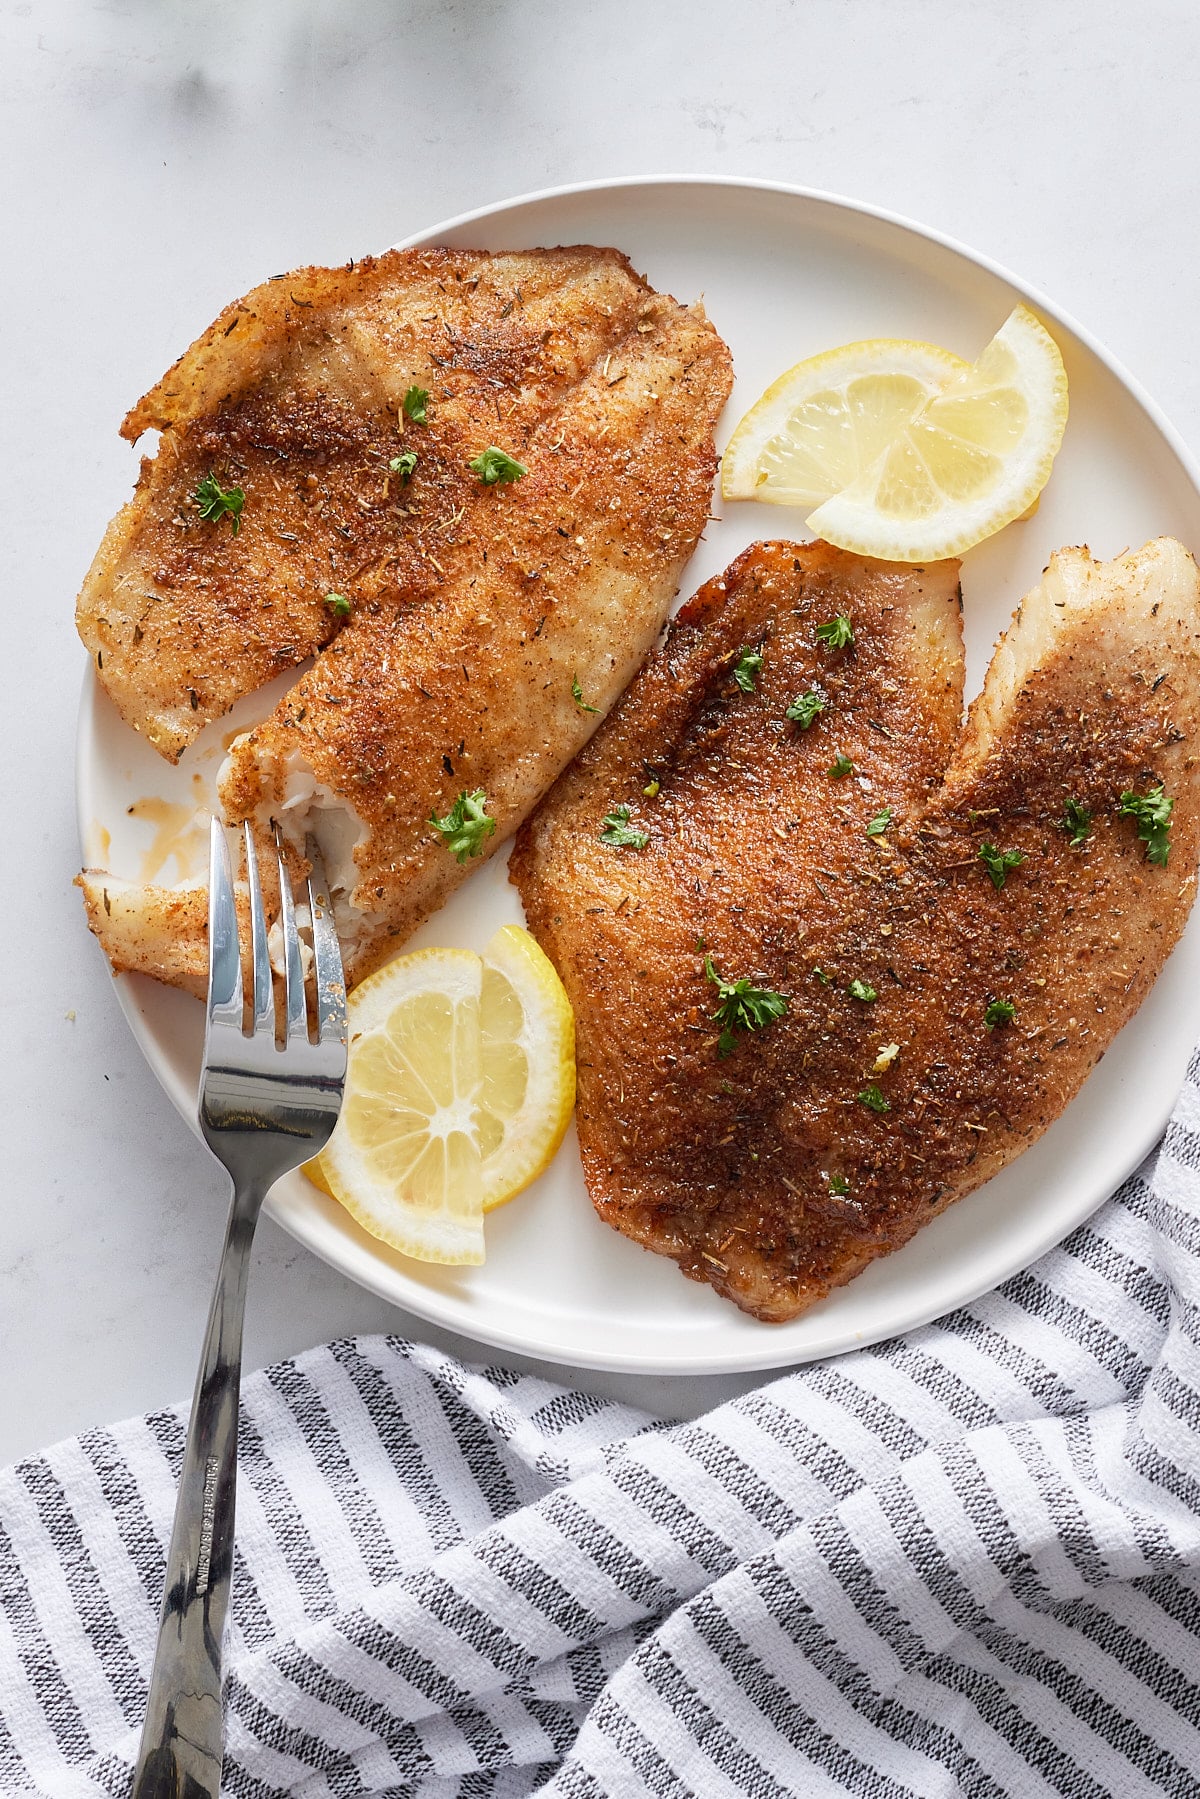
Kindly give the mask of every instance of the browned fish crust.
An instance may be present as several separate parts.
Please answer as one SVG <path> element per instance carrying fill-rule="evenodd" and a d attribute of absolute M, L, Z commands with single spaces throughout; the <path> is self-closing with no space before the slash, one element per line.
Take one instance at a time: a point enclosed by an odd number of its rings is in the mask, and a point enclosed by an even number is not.
<path fill-rule="evenodd" d="M 478 846 L 485 857 L 505 841 L 598 724 L 659 634 L 708 514 L 715 471 L 714 428 L 731 386 L 730 354 L 702 310 L 653 291 L 616 251 L 586 247 L 498 256 L 458 251 L 397 252 L 341 271 L 310 270 L 262 288 L 226 312 L 125 422 L 128 435 L 156 423 L 164 437 L 132 503 L 111 527 L 79 601 L 80 631 L 124 717 L 175 758 L 204 723 L 287 664 L 320 652 L 272 715 L 235 741 L 219 786 L 229 822 L 253 821 L 267 849 L 278 820 L 302 870 L 307 831 L 323 839 L 349 978 L 370 973 L 479 863 L 458 863 L 430 822 L 451 812 L 459 794 L 483 789 L 494 832 Z M 101 906 L 103 870 L 81 876 L 90 921 L 115 966 L 170 979 L 204 965 L 203 937 L 168 947 L 159 928 L 181 910 L 159 889 L 127 889 L 119 928 Z M 191 496 L 207 469 L 246 492 L 241 528 L 201 519 Z M 469 464 L 493 444 L 521 462 L 523 478 L 489 486 Z M 428 389 L 424 424 L 404 416 L 408 386 Z M 412 473 L 392 472 L 389 462 L 415 451 Z M 344 622 L 326 601 L 343 595 Z"/>
<path fill-rule="evenodd" d="M 463 464 L 493 441 L 519 458 L 532 433 L 592 366 L 635 330 L 651 290 L 616 250 L 581 247 L 501 255 L 436 249 L 392 252 L 338 269 L 308 268 L 267 282 L 230 306 L 126 417 L 121 432 L 132 441 L 152 427 L 161 432 L 158 455 L 143 460 L 136 494 L 109 527 L 79 596 L 76 621 L 103 683 L 128 722 L 173 761 L 207 721 L 332 639 L 340 622 L 325 600 L 332 590 L 359 607 L 405 607 L 428 595 L 438 578 L 432 559 L 448 528 L 469 531 L 469 512 L 485 494 Z M 236 537 L 229 519 L 204 520 L 193 496 L 209 473 L 227 490 L 240 486 L 246 499 Z M 406 419 L 402 403 L 410 385 L 430 392 L 428 428 Z M 409 484 L 389 471 L 390 460 L 415 448 L 421 473 Z"/>
<path fill-rule="evenodd" d="M 523 449 L 530 473 L 519 483 L 490 492 L 465 526 L 439 546 L 442 571 L 434 598 L 397 619 L 363 614 L 349 625 L 263 725 L 235 744 L 221 794 L 229 819 L 276 817 L 297 763 L 350 808 L 367 835 L 358 853 L 353 903 L 363 921 L 350 945 L 350 972 L 358 979 L 390 953 L 475 865 L 455 862 L 429 824 L 431 815 L 446 816 L 460 792 L 483 789 L 496 829 L 487 851 L 506 840 L 593 730 L 661 630 L 682 567 L 705 523 L 715 465 L 710 431 L 727 385 L 725 351 L 705 321 L 668 300 L 655 300 L 643 317 L 650 330 L 612 352 Z"/>
<path fill-rule="evenodd" d="M 1134 556 L 1097 566 L 1084 551 L 1062 551 L 1002 642 L 959 744 L 961 656 L 952 619 L 955 571 L 865 564 L 824 546 L 759 545 L 693 599 L 607 723 L 521 831 L 511 865 L 533 928 L 557 964 L 577 1012 L 580 1136 L 588 1188 L 602 1217 L 765 1321 L 792 1318 L 1000 1169 L 1055 1119 L 1146 993 L 1187 918 L 1200 854 L 1200 575 L 1182 546 L 1162 539 Z M 720 1054 L 705 953 L 727 981 L 745 977 L 787 997 L 788 1013 Z M 1176 799 L 1168 867 L 1153 866 L 1118 796 L 1163 782 Z M 601 845 L 601 820 L 622 802 L 649 839 L 643 850 Z M 853 618 L 854 645 L 833 653 L 815 640 L 814 627 L 840 611 Z M 1023 855 L 997 892 L 978 853 L 985 843 Z M 826 707 L 807 731 L 784 720 L 789 700 L 815 688 Z M 741 692 L 731 673 L 743 646 L 763 649 L 756 692 Z M 1068 797 L 1093 813 L 1088 841 L 1075 847 L 1062 822 Z M 828 773 L 839 750 L 854 761 L 853 777 Z M 998 1000 L 1016 1007 L 1011 1023 L 987 1017 Z M 880 837 L 865 828 L 887 807 L 892 821 Z"/>
<path fill-rule="evenodd" d="M 203 998 L 207 989 L 207 893 L 205 889 L 131 888 L 131 884 L 99 871 L 84 871 L 75 881 L 82 889 L 90 929 L 104 942 L 114 974 L 134 970 Z"/>

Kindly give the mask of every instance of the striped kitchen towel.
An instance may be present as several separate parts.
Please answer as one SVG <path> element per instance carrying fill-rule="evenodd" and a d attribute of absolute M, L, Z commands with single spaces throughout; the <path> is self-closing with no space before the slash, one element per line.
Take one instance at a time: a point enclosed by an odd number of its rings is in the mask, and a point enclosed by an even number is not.
<path fill-rule="evenodd" d="M 246 1387 L 225 1791 L 236 1795 L 450 1797 L 805 1796 L 1200 1795 L 1200 1073 L 1195 1064 L 1160 1152 L 1062 1247 L 982 1301 L 899 1340 L 778 1378 L 696 1422 L 671 1425 L 501 1367 L 473 1368 L 391 1337 L 337 1342 L 251 1378 Z M 181 1412 L 167 1412 L 69 1441 L 0 1477 L 0 1789 L 6 1794 L 125 1795 L 140 1725 L 183 1433 Z"/>

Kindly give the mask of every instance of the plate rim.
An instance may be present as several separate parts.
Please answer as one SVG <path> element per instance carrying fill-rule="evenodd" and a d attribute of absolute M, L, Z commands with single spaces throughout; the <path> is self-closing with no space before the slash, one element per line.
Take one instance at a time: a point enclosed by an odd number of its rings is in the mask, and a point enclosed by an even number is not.
<path fill-rule="evenodd" d="M 1040 1232 L 1033 1232 L 1011 1256 L 994 1258 L 982 1285 L 967 1285 L 949 1304 L 937 1297 L 906 1312 L 903 1321 L 880 1335 L 861 1333 L 851 1342 L 844 1326 L 825 1344 L 771 1349 L 771 1332 L 747 1350 L 673 1357 L 614 1349 L 601 1353 L 572 1348 L 531 1346 L 528 1338 L 503 1325 L 460 1318 L 452 1300 L 404 1274 L 405 1294 L 399 1298 L 384 1275 L 396 1276 L 384 1263 L 359 1268 L 354 1257 L 319 1245 L 285 1204 L 269 1193 L 263 1209 L 296 1241 L 347 1278 L 401 1310 L 479 1344 L 508 1351 L 545 1364 L 625 1374 L 680 1377 L 742 1374 L 808 1364 L 888 1341 L 975 1302 L 1044 1256 L 1105 1203 L 1159 1142 L 1177 1101 L 1176 1088 L 1168 1086 L 1158 1108 L 1146 1108 L 1144 1128 L 1133 1139 L 1136 1146 L 1117 1159 L 1108 1189 Z M 669 172 L 592 178 L 533 189 L 460 212 L 401 239 L 392 247 L 404 249 L 432 243 L 450 233 L 523 207 L 593 195 L 670 186 L 754 192 L 804 201 L 833 212 L 860 216 L 935 245 L 1001 281 L 1073 335 L 1123 387 L 1162 437 L 1200 501 L 1200 462 L 1162 407 L 1102 341 L 1042 290 L 996 260 L 951 235 L 894 210 L 805 185 L 743 175 Z M 177 1111 L 200 1142 L 195 1099 L 157 1052 L 156 1040 L 137 999 L 144 976 L 113 976 L 118 1003 L 144 1060 Z M 86 659 L 78 710 L 74 761 L 77 835 L 85 862 L 90 820 L 84 801 L 91 770 L 87 755 L 100 688 L 92 662 Z"/>

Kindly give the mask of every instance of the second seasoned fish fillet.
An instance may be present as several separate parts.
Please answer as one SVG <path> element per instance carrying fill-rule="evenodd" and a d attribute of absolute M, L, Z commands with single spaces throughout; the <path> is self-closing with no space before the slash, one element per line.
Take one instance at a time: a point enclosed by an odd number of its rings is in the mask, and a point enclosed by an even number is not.
<path fill-rule="evenodd" d="M 1200 573 L 1180 544 L 1164 538 L 1106 565 L 1064 549 L 1017 612 L 956 746 L 960 666 L 946 611 L 954 589 L 951 569 L 900 570 L 862 563 L 822 545 L 755 548 L 691 602 L 601 731 L 521 831 L 511 865 L 532 926 L 560 970 L 578 1017 L 580 1143 L 589 1190 L 601 1217 L 764 1320 L 791 1319 L 1005 1165 L 1054 1121 L 1146 993 L 1187 919 L 1200 850 Z M 706 955 L 718 975 L 783 996 L 787 1013 L 721 1046 Z M 1121 796 L 1151 794 L 1161 783 L 1174 802 L 1166 866 L 1152 861 Z M 621 803 L 648 840 L 643 849 L 601 843 L 604 816 Z M 854 644 L 832 652 L 815 635 L 836 610 L 852 619 Z M 811 690 L 825 703 L 806 730 L 784 718 L 789 700 Z M 764 656 L 754 692 L 743 692 L 732 675 L 745 646 Z M 853 760 L 854 774 L 835 778 L 838 751 Z"/>
<path fill-rule="evenodd" d="M 708 514 L 715 466 L 712 431 L 730 386 L 729 353 L 701 311 L 639 287 L 618 340 L 592 359 L 516 438 L 464 400 L 459 413 L 430 401 L 428 430 L 408 433 L 421 459 L 408 491 L 410 555 L 421 567 L 402 604 L 355 597 L 348 620 L 267 721 L 235 742 L 220 787 L 227 818 L 252 820 L 266 840 L 274 820 L 297 851 L 311 830 L 324 845 L 348 975 L 357 980 L 386 958 L 478 863 L 456 861 L 429 820 L 450 814 L 458 795 L 483 790 L 495 830 L 479 847 L 488 855 L 511 834 L 612 704 L 658 634 Z M 151 888 L 123 889 L 117 908 L 103 870 L 81 876 L 91 924 L 117 969 L 135 969 L 197 989 L 203 938 L 169 948 L 161 941 L 161 921 L 184 922 L 198 913 Z M 501 438 L 528 470 L 519 481 L 487 487 L 466 466 L 473 451 Z M 455 352 L 470 368 L 482 358 L 460 343 Z"/>

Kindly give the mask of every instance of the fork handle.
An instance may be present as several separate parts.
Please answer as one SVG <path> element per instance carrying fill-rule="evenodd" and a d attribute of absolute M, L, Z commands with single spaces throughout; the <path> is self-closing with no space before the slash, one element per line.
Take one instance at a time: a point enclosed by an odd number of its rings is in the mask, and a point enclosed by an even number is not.
<path fill-rule="evenodd" d="M 244 1307 L 251 1246 L 264 1191 L 235 1187 L 194 1395 L 166 1569 L 164 1597 L 140 1750 L 131 1791 L 134 1799 L 218 1799 L 223 1757 L 222 1687 L 225 1631 L 230 1598 L 234 1537 L 239 1400 Z"/>

